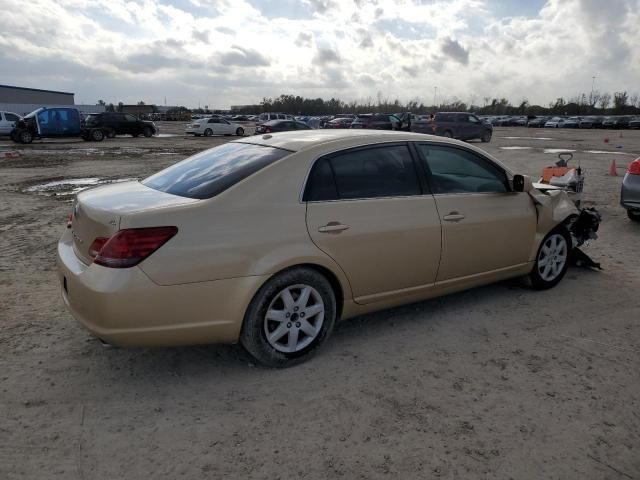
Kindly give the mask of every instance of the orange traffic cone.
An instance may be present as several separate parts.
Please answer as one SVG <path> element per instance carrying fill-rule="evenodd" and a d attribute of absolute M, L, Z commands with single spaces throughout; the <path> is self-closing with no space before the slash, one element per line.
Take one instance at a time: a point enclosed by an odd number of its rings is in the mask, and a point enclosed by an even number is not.
<path fill-rule="evenodd" d="M 617 176 L 617 169 L 615 160 L 614 158 L 611 162 L 609 170 L 609 176 Z"/>

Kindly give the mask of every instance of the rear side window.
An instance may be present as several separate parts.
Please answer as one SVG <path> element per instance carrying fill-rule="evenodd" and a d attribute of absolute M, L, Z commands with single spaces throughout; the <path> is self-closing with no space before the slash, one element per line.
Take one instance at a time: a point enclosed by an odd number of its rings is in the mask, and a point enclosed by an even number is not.
<path fill-rule="evenodd" d="M 197 199 L 205 199 L 213 197 L 268 165 L 290 154 L 290 151 L 266 146 L 232 142 L 205 151 L 184 160 L 142 181 L 144 185 L 157 190 L 179 196 Z"/>
<path fill-rule="evenodd" d="M 504 171 L 492 163 L 468 151 L 449 147 L 426 145 L 417 146 L 426 160 L 430 171 L 429 183 L 434 194 L 493 192 L 500 193 L 508 191 L 508 181 Z"/>
<path fill-rule="evenodd" d="M 19 118 L 17 115 L 10 113 L 5 113 L 4 115 L 6 120 L 10 122 L 14 122 L 19 120 Z"/>
<path fill-rule="evenodd" d="M 331 156 L 318 161 L 311 172 L 304 197 L 305 201 L 315 201 L 345 199 L 357 199 L 417 195 L 421 195 L 421 189 L 414 163 L 407 147 L 403 145 L 394 145 L 349 151 Z"/>

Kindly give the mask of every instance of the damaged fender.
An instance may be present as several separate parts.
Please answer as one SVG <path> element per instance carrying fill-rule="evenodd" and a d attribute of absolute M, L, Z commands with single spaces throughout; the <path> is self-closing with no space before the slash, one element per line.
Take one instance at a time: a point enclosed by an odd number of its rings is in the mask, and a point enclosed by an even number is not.
<path fill-rule="evenodd" d="M 534 261 L 540 244 L 546 235 L 557 226 L 579 216 L 580 211 L 570 199 L 564 190 L 557 189 L 552 189 L 544 191 L 534 188 L 528 192 L 534 202 L 537 213 L 537 225 L 535 241 L 529 257 L 530 261 Z M 577 242 L 574 241 L 572 248 L 577 247 Z"/>

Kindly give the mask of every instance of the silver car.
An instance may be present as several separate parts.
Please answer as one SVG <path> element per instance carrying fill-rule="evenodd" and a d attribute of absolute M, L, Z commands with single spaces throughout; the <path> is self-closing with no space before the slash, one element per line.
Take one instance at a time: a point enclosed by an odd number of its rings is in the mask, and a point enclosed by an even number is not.
<path fill-rule="evenodd" d="M 630 164 L 623 180 L 621 195 L 621 205 L 625 208 L 630 219 L 636 221 L 640 221 L 640 157 L 632 162 Z"/>

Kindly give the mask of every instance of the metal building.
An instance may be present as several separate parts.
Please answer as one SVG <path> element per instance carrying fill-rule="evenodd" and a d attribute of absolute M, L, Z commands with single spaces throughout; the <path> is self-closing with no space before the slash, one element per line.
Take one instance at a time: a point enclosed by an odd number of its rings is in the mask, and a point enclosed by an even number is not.
<path fill-rule="evenodd" d="M 37 89 L 4 85 L 0 85 L 0 103 L 7 104 L 37 104 L 60 105 L 74 105 L 74 93 Z"/>

